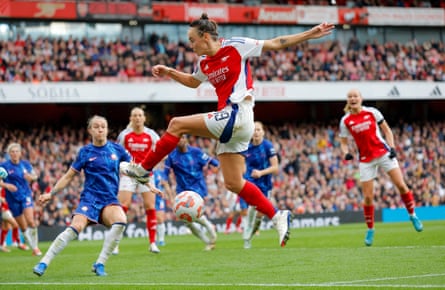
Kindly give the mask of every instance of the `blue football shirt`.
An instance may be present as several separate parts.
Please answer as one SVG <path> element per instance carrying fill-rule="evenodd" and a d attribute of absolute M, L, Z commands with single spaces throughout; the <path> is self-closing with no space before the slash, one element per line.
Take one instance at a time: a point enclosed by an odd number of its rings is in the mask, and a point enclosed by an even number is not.
<path fill-rule="evenodd" d="M 254 145 L 250 142 L 248 149 L 245 154 L 246 160 L 246 171 L 244 175 L 245 179 L 250 181 L 257 185 L 265 195 L 272 189 L 272 175 L 270 174 L 265 175 L 259 178 L 254 178 L 251 176 L 253 169 L 261 170 L 270 167 L 270 158 L 277 155 L 272 143 L 268 139 L 264 139 L 259 145 Z"/>
<path fill-rule="evenodd" d="M 215 167 L 219 167 L 219 161 L 211 157 L 199 148 L 193 146 L 187 145 L 187 149 L 186 152 L 181 152 L 177 148 L 169 154 L 165 162 L 165 172 L 167 177 L 171 169 L 174 172 L 177 184 L 176 191 L 178 193 L 187 190 L 195 191 L 203 197 L 208 195 L 205 177 L 203 171 L 204 167 L 210 164 Z"/>
<path fill-rule="evenodd" d="M 25 179 L 24 175 L 26 172 L 31 173 L 33 172 L 33 168 L 29 161 L 25 160 L 20 160 L 18 164 L 14 164 L 10 159 L 0 164 L 0 168 L 1 167 L 5 168 L 9 175 L 4 179 L 4 182 L 14 184 L 17 188 L 17 192 L 11 192 L 5 188 L 7 202 L 10 203 L 14 201 L 24 201 L 28 197 L 32 197 L 32 191 L 29 182 Z"/>
<path fill-rule="evenodd" d="M 119 144 L 108 141 L 105 145 L 100 147 L 89 144 L 81 148 L 76 158 L 70 167 L 79 172 L 83 169 L 85 177 L 85 181 L 83 190 L 81 194 L 81 199 L 87 199 L 94 203 L 105 204 L 117 201 L 117 195 L 119 187 L 119 164 L 123 161 L 131 161 L 131 155 Z"/>

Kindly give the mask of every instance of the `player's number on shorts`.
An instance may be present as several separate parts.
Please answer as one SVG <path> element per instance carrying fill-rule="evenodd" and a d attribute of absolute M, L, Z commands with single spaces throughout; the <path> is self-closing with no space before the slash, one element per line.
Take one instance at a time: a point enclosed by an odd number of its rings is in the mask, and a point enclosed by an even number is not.
<path fill-rule="evenodd" d="M 222 112 L 216 112 L 214 116 L 214 117 L 216 121 L 220 121 L 226 119 L 230 117 L 230 113 L 225 111 L 220 111 Z"/>

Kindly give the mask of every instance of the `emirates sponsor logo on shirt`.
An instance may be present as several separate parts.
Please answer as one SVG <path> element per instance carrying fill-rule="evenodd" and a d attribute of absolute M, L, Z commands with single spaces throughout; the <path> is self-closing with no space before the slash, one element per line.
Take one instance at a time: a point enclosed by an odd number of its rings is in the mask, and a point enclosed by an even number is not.
<path fill-rule="evenodd" d="M 356 125 L 352 126 L 351 125 L 351 130 L 356 133 L 359 133 L 365 131 L 369 129 L 371 125 L 371 121 L 365 121 L 367 122 L 360 123 Z"/>
<path fill-rule="evenodd" d="M 210 82 L 214 85 L 226 80 L 226 73 L 229 72 L 229 68 L 226 66 L 224 67 L 222 67 L 208 74 L 208 76 L 209 82 Z"/>
<path fill-rule="evenodd" d="M 144 151 L 148 148 L 148 144 L 138 143 L 132 143 L 128 145 L 130 146 L 129 147 L 132 152 L 139 151 Z"/>

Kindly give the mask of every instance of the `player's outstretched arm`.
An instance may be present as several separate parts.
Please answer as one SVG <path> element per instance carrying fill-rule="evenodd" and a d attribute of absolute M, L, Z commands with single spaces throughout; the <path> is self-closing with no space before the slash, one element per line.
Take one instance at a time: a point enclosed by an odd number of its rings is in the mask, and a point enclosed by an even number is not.
<path fill-rule="evenodd" d="M 162 77 L 167 76 L 176 81 L 184 85 L 185 86 L 192 88 L 197 88 L 201 83 L 202 82 L 198 80 L 188 73 L 181 72 L 175 69 L 168 67 L 164 65 L 156 65 L 152 68 L 152 72 L 155 77 Z"/>
<path fill-rule="evenodd" d="M 297 34 L 280 36 L 269 40 L 265 40 L 263 47 L 263 52 L 273 50 L 280 50 L 300 43 L 311 39 L 315 39 L 323 37 L 332 33 L 332 32 L 335 27 L 335 25 L 331 23 L 324 22 L 310 29 L 303 32 Z"/>
<path fill-rule="evenodd" d="M 38 202 L 42 205 L 44 205 L 58 192 L 64 188 L 70 183 L 73 178 L 77 173 L 73 168 L 70 168 L 56 183 L 50 192 L 40 195 Z"/>

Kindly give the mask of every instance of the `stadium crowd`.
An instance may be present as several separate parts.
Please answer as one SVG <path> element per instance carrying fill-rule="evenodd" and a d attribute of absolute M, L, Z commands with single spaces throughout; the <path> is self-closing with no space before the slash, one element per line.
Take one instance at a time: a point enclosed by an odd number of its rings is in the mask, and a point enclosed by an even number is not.
<path fill-rule="evenodd" d="M 358 161 L 344 161 L 339 147 L 338 124 L 328 124 L 324 125 L 287 123 L 280 126 L 268 126 L 266 136 L 276 147 L 279 157 L 280 173 L 274 177 L 273 202 L 280 208 L 290 209 L 295 214 L 361 210 L 362 195 L 358 183 Z M 407 181 L 414 193 L 417 206 L 436 206 L 445 202 L 445 122 L 430 122 L 426 123 L 403 123 L 393 126 L 398 156 L 402 170 L 407 177 Z M 30 160 L 40 178 L 31 185 L 35 196 L 51 190 L 50 186 L 67 170 L 80 147 L 89 142 L 86 131 L 82 129 L 65 127 L 59 130 L 48 127 L 24 131 L 17 129 L 4 130 L 0 142 L 1 153 L 0 162 L 7 158 L 4 152 L 7 145 L 11 142 L 19 142 L 23 147 L 26 159 Z M 65 225 L 70 222 L 70 214 L 77 205 L 83 184 L 83 175 L 78 175 L 64 191 L 60 193 L 44 208 L 35 207 L 41 225 Z M 208 171 L 206 175 L 209 192 L 209 205 L 206 209 L 209 218 L 219 218 L 226 217 L 229 211 L 229 203 L 230 197 L 225 191 L 221 174 Z M 377 180 L 375 199 L 376 209 L 403 207 L 400 197 L 385 174 L 380 174 Z M 145 215 L 140 196 L 135 194 L 128 214 L 130 222 L 144 222 Z M 191 137 L 190 144 L 203 148 L 209 155 L 214 155 L 215 142 L 207 139 Z M 167 219 L 175 218 L 170 210 L 167 215 Z"/>
<path fill-rule="evenodd" d="M 10 41 L 0 41 L 0 82 L 31 82 L 35 83 L 46 82 L 69 81 L 131 82 L 152 80 L 151 67 L 156 64 L 163 64 L 191 73 L 196 62 L 196 56 L 187 43 L 171 43 L 166 35 L 159 35 L 154 32 L 146 40 L 136 41 L 117 40 L 107 41 L 95 37 L 78 39 L 71 37 L 67 39 L 38 37 L 37 39 L 19 37 Z M 251 59 L 252 70 L 257 80 L 266 81 L 346 81 L 377 80 L 381 81 L 412 80 L 445 81 L 445 46 L 442 41 L 434 40 L 418 44 L 415 40 L 407 43 L 400 43 L 392 41 L 380 43 L 376 40 L 363 43 L 353 36 L 346 44 L 337 40 L 314 44 L 306 43 L 296 46 L 285 51 L 266 53 L 261 57 Z"/>

